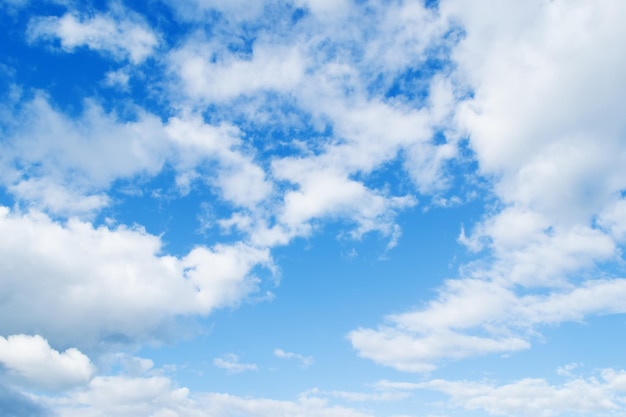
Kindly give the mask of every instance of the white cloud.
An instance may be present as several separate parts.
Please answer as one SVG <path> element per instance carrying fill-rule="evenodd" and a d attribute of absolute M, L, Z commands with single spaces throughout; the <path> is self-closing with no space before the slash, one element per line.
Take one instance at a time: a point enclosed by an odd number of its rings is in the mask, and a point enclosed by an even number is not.
<path fill-rule="evenodd" d="M 365 187 L 361 182 L 348 179 L 345 174 L 319 169 L 307 169 L 307 166 L 315 164 L 296 159 L 290 161 L 282 160 L 279 168 L 274 169 L 274 172 L 281 171 L 280 176 L 300 184 L 300 189 L 287 192 L 284 197 L 284 207 L 278 219 L 291 230 L 301 230 L 307 227 L 310 220 L 325 217 L 343 217 L 354 221 L 358 224 L 357 235 L 373 230 L 380 230 L 389 234 L 391 223 L 388 216 L 395 208 L 400 209 L 414 205 L 416 201 L 409 196 L 389 198 Z"/>
<path fill-rule="evenodd" d="M 446 410 L 452 406 L 461 407 L 467 410 L 479 410 L 492 415 L 515 416 L 540 416 L 547 417 L 563 415 L 622 415 L 623 403 L 626 398 L 626 371 L 608 368 L 599 371 L 598 375 L 586 378 L 574 375 L 570 372 L 581 364 L 573 363 L 557 369 L 557 373 L 567 379 L 563 384 L 552 384 L 545 379 L 537 378 L 526 378 L 499 385 L 491 380 L 471 381 L 453 381 L 441 379 L 435 379 L 424 382 L 400 382 L 385 380 L 378 381 L 375 385 L 376 389 L 386 392 L 411 392 L 427 390 L 435 390 L 448 395 L 450 399 L 446 403 Z"/>
<path fill-rule="evenodd" d="M 488 383 L 478 382 L 435 380 L 422 384 L 423 387 L 439 391 L 449 395 L 453 403 L 468 410 L 482 410 L 491 415 L 520 416 L 540 416 L 545 417 L 577 414 L 586 415 L 604 413 L 621 410 L 620 403 L 624 398 L 615 394 L 620 394 L 615 381 L 605 380 L 601 382 L 594 378 L 586 379 L 572 379 L 561 385 L 551 385 L 544 379 L 525 378 L 505 385 L 497 386 Z M 609 377 L 615 375 L 615 371 L 609 370 L 604 372 Z"/>
<path fill-rule="evenodd" d="M 110 198 L 105 193 L 93 192 L 72 189 L 59 184 L 52 179 L 43 177 L 45 178 L 34 178 L 24 179 L 9 187 L 9 191 L 21 201 L 28 202 L 29 206 L 37 208 L 44 208 L 51 213 L 58 214 L 70 214 L 85 217 L 89 217 L 110 204 Z"/>
<path fill-rule="evenodd" d="M 546 215 L 555 223 L 587 221 L 591 215 L 601 209 L 611 195 L 624 186 L 624 157 L 620 150 L 620 138 L 626 126 L 618 111 L 624 104 L 624 97 L 618 93 L 620 86 L 626 86 L 626 57 L 613 53 L 619 46 L 618 39 L 624 36 L 624 28 L 617 16 L 624 12 L 624 4 L 618 1 L 605 0 L 593 3 L 556 1 L 547 3 L 526 2 L 522 5 L 510 1 L 496 9 L 488 2 L 478 2 L 470 8 L 458 1 L 442 2 L 442 14 L 460 18 L 468 34 L 454 54 L 460 68 L 459 75 L 465 78 L 474 90 L 474 98 L 462 104 L 457 114 L 458 121 L 470 136 L 470 145 L 475 152 L 482 172 L 489 175 L 497 175 L 496 190 L 504 202 L 519 204 Z"/>
<path fill-rule="evenodd" d="M 368 358 L 380 364 L 392 367 L 399 370 L 409 372 L 428 372 L 434 370 L 440 360 L 444 358 L 459 359 L 472 356 L 493 353 L 506 353 L 529 348 L 529 343 L 521 338 L 496 336 L 497 337 L 483 337 L 463 334 L 456 332 L 443 330 L 425 335 L 417 335 L 404 331 L 399 331 L 391 327 L 383 327 L 376 330 L 359 328 L 348 333 L 348 338 L 361 357 Z"/>
<path fill-rule="evenodd" d="M 305 69 L 305 60 L 298 48 L 286 46 L 255 43 L 252 56 L 243 58 L 224 50 L 224 46 L 214 42 L 202 41 L 191 41 L 186 45 L 171 53 L 169 59 L 171 71 L 179 77 L 184 91 L 190 97 L 201 101 L 218 102 L 266 91 L 289 91 L 298 86 Z"/>
<path fill-rule="evenodd" d="M 139 110 L 135 121 L 123 121 L 114 113 L 105 113 L 101 106 L 92 101 L 86 101 L 84 111 L 76 118 L 71 118 L 53 107 L 43 94 L 37 94 L 33 100 L 24 102 L 17 116 L 5 121 L 9 127 L 6 141 L 0 147 L 4 154 L 0 162 L 0 167 L 5 185 L 20 200 L 34 207 L 59 215 L 89 217 L 110 203 L 110 199 L 106 193 L 115 180 L 155 176 L 168 162 L 176 169 L 178 185 L 182 192 L 188 191 L 195 181 L 202 186 L 211 185 L 219 197 L 238 206 L 251 207 L 267 198 L 272 191 L 272 185 L 266 178 L 265 171 L 254 162 L 254 152 L 245 147 L 238 129 L 228 124 L 210 125 L 193 116 L 171 118 L 165 125 L 156 116 Z M 218 167 L 217 175 L 208 174 L 208 167 L 217 163 Z"/>
<path fill-rule="evenodd" d="M 247 363 L 243 363 L 239 362 L 239 357 L 234 354 L 230 353 L 220 357 L 213 359 L 213 363 L 217 368 L 223 369 L 232 374 L 237 373 L 248 371 L 254 371 L 258 370 L 258 366 L 255 364 Z"/>
<path fill-rule="evenodd" d="M 579 321 L 594 315 L 626 313 L 622 300 L 626 295 L 626 280 L 620 279 L 589 281 L 580 286 L 542 294 L 517 295 L 512 289 L 493 282 L 467 279 L 448 281 L 438 300 L 432 301 L 422 310 L 387 316 L 387 324 L 376 329 L 359 328 L 349 333 L 348 338 L 361 356 L 400 370 L 412 372 L 425 372 L 434 370 L 443 360 L 497 353 L 508 353 L 530 348 L 532 338 L 542 326 L 559 324 L 566 321 Z"/>
<path fill-rule="evenodd" d="M 81 116 L 74 119 L 54 108 L 43 94 L 37 93 L 33 99 L 20 105 L 19 110 L 12 118 L 3 120 L 7 127 L 6 139 L 0 146 L 4 154 L 0 170 L 4 173 L 3 182 L 19 199 L 42 209 L 46 209 L 56 214 L 67 215 L 77 214 L 84 215 L 96 212 L 109 202 L 108 196 L 102 193 L 116 179 L 133 177 L 140 174 L 155 174 L 160 171 L 166 158 L 169 142 L 160 120 L 155 116 L 139 111 L 135 121 L 122 121 L 114 114 L 108 114 L 98 105 L 92 101 L 86 101 Z"/>
<path fill-rule="evenodd" d="M 250 151 L 246 152 L 241 136 L 241 132 L 234 126 L 227 124 L 213 126 L 205 123 L 198 117 L 179 118 L 175 117 L 170 119 L 165 129 L 178 151 L 178 156 L 174 162 L 179 170 L 179 177 L 189 175 L 199 166 L 206 162 L 218 162 L 217 175 L 206 175 L 206 181 L 219 190 L 219 194 L 226 200 L 240 206 L 251 207 L 267 198 L 272 190 L 272 185 L 266 178 L 264 170 L 255 163 Z"/>
<path fill-rule="evenodd" d="M 626 199 L 616 199 L 616 200 L 607 205 L 598 218 L 598 224 L 604 229 L 620 244 L 626 242 Z"/>
<path fill-rule="evenodd" d="M 110 87 L 118 88 L 124 91 L 127 91 L 130 78 L 129 70 L 125 68 L 113 71 L 106 72 L 104 80 L 104 84 Z"/>
<path fill-rule="evenodd" d="M 617 298 L 624 295 L 624 280 L 615 278 L 593 280 L 594 268 L 623 257 L 618 247 L 623 241 L 624 219 L 620 194 L 626 187 L 623 140 L 626 124 L 619 111 L 625 103 L 619 86 L 626 86 L 626 56 L 614 53 L 626 31 L 618 16 L 626 11 L 622 2 L 607 0 L 591 3 L 582 1 L 522 2 L 509 1 L 495 6 L 486 0 L 473 3 L 452 0 L 439 2 L 441 16 L 462 26 L 465 36 L 451 53 L 457 67 L 451 75 L 453 84 L 464 85 L 473 93 L 450 110 L 450 95 L 455 95 L 453 85 L 439 84 L 440 96 L 432 106 L 444 128 L 468 137 L 470 147 L 475 153 L 479 173 L 488 178 L 499 201 L 493 211 L 486 214 L 468 237 L 464 231 L 458 240 L 476 252 L 485 249 L 482 260 L 462 267 L 459 279 L 446 281 L 437 299 L 411 312 L 389 316 L 386 323 L 377 329 L 358 329 L 347 335 L 360 355 L 405 371 L 429 371 L 443 360 L 490 353 L 506 353 L 530 347 L 531 337 L 545 325 L 581 320 L 590 315 L 624 313 Z M 429 151 L 418 151 L 428 159 Z M 428 177 L 428 163 L 422 176 Z"/>
<path fill-rule="evenodd" d="M 41 213 L 19 214 L 0 208 L 0 234 L 5 237 L 0 243 L 0 274 L 2 281 L 0 296 L 4 301 L 0 306 L 0 332 L 5 334 L 37 332 L 56 344 L 67 344 L 90 347 L 100 342 L 129 342 L 166 336 L 168 322 L 181 315 L 206 314 L 216 308 L 235 305 L 256 288 L 257 281 L 250 273 L 256 265 L 267 265 L 271 262 L 268 251 L 236 243 L 232 245 L 216 245 L 210 248 L 198 246 L 181 258 L 162 253 L 162 243 L 159 237 L 151 235 L 140 229 L 95 227 L 88 223 L 73 219 L 60 225 Z"/>
<path fill-rule="evenodd" d="M 315 359 L 311 356 L 306 356 L 292 352 L 285 351 L 277 348 L 273 352 L 276 357 L 284 359 L 296 359 L 300 362 L 302 366 L 307 367 L 312 365 Z"/>
<path fill-rule="evenodd" d="M 190 391 L 186 388 L 175 388 L 168 378 L 159 376 L 138 378 L 119 376 L 98 376 L 90 381 L 85 388 L 71 392 L 66 397 L 50 398 L 44 398 L 56 411 L 60 417 L 71 416 L 89 417 L 94 416 L 127 417 L 141 415 L 151 415 L 160 416 L 179 415 L 200 416 L 204 414 L 194 407 L 194 401 L 188 398 Z"/>
<path fill-rule="evenodd" d="M 85 384 L 91 379 L 95 369 L 88 357 L 75 348 L 70 348 L 62 352 L 52 349 L 46 340 L 39 335 L 31 336 L 19 334 L 10 336 L 6 338 L 0 336 L 0 362 L 10 375 L 19 383 L 25 384 L 30 387 L 54 391 L 62 391 L 73 386 Z"/>
<path fill-rule="evenodd" d="M 81 16 L 75 13 L 67 13 L 61 17 L 52 16 L 32 18 L 29 24 L 28 34 L 31 41 L 42 39 L 59 39 L 61 46 L 65 51 L 72 52 L 78 47 L 85 46 L 94 50 L 103 52 L 119 60 L 129 59 L 133 64 L 139 64 L 152 54 L 159 43 L 158 37 L 139 16 L 128 10 L 117 7 L 110 13 L 91 16 Z"/>
<path fill-rule="evenodd" d="M 423 63 L 426 52 L 450 26 L 421 5 L 370 5 L 377 13 L 356 5 L 320 2 L 304 2 L 320 20 L 306 21 L 295 33 L 291 23 L 283 22 L 285 33 L 272 34 L 261 28 L 257 39 L 244 51 L 232 51 L 225 46 L 237 30 L 230 27 L 221 42 L 195 33 L 179 48 L 169 54 L 169 68 L 179 82 L 171 91 L 171 96 L 183 108 L 193 109 L 211 103 L 225 108 L 216 111 L 227 115 L 234 112 L 258 123 L 275 123 L 282 110 L 281 105 L 298 107 L 293 119 L 301 113 L 312 118 L 316 128 L 332 127 L 333 136 L 313 145 L 319 150 L 296 157 L 273 156 L 270 171 L 265 175 L 277 181 L 275 191 L 287 182 L 292 184 L 273 195 L 271 212 L 237 213 L 232 221 L 224 219 L 218 223 L 249 233 L 256 244 L 271 246 L 285 244 L 296 236 L 308 236 L 314 231 L 316 220 L 339 218 L 355 225 L 349 234 L 357 239 L 369 231 L 377 231 L 390 239 L 389 247 L 394 246 L 401 232 L 393 220 L 398 212 L 415 205 L 416 199 L 412 195 L 394 196 L 386 190 L 367 187 L 368 175 L 400 158 L 406 159 L 405 166 L 419 190 L 425 193 L 438 192 L 447 188 L 446 163 L 457 155 L 457 140 L 451 134 L 446 143 L 436 145 L 432 140 L 433 129 L 448 121 L 453 108 L 455 92 L 451 83 L 440 77 L 430 81 L 434 93 L 422 108 L 406 101 L 385 98 L 385 88 L 372 94 L 369 83 L 380 74 L 389 85 L 410 66 Z M 255 201 L 268 197 L 269 185 L 261 186 L 264 175 L 258 167 L 247 164 L 239 176 L 225 175 L 219 186 L 223 190 L 235 190 L 236 196 L 226 197 L 234 202 L 244 195 Z M 203 9 L 219 9 L 230 18 L 239 3 L 226 6 L 207 1 L 193 4 Z M 266 96 L 276 97 L 278 109 L 267 116 L 264 107 Z M 267 10 L 259 19 L 260 24 L 277 25 L 276 16 Z M 181 184 L 187 184 L 194 173 L 187 172 L 180 176 Z M 335 20 L 327 15 L 346 13 L 346 21 Z M 196 128 L 199 137 L 212 136 Z M 180 133 L 185 140 L 192 135 Z"/>
<path fill-rule="evenodd" d="M 244 398 L 232 395 L 219 393 L 192 393 L 185 387 L 178 388 L 166 377 L 152 377 L 134 378 L 121 376 L 111 377 L 95 377 L 85 389 L 76 390 L 60 398 L 43 398 L 45 402 L 55 409 L 60 417 L 92 417 L 96 416 L 119 417 L 131 417 L 152 415 L 156 417 L 182 416 L 195 417 L 211 416 L 218 417 L 236 417 L 240 416 L 261 417 L 285 416 L 290 417 L 302 416 L 313 417 L 373 417 L 368 413 L 364 413 L 350 408 L 330 405 L 327 400 L 302 395 L 295 401 L 283 401 L 264 398 Z"/>

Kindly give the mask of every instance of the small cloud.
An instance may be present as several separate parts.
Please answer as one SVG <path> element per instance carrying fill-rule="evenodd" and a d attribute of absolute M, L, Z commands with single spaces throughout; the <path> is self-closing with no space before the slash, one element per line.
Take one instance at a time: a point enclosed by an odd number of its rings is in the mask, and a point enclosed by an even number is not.
<path fill-rule="evenodd" d="M 284 359 L 296 359 L 301 362 L 302 367 L 307 367 L 313 364 L 314 360 L 312 356 L 306 356 L 299 354 L 282 350 L 278 348 L 274 350 L 274 356 Z"/>
<path fill-rule="evenodd" d="M 254 371 L 258 370 L 257 364 L 240 363 L 237 355 L 230 353 L 213 360 L 213 364 L 217 367 L 226 370 L 229 374 L 240 373 L 246 371 Z"/>
<path fill-rule="evenodd" d="M 558 368 L 557 367 L 556 373 L 561 376 L 574 377 L 573 371 L 583 365 L 581 364 L 583 363 L 570 363 Z"/>
<path fill-rule="evenodd" d="M 128 91 L 129 87 L 130 76 L 127 69 L 120 69 L 115 71 L 110 71 L 105 74 L 104 84 L 109 87 L 118 88 L 123 91 Z"/>

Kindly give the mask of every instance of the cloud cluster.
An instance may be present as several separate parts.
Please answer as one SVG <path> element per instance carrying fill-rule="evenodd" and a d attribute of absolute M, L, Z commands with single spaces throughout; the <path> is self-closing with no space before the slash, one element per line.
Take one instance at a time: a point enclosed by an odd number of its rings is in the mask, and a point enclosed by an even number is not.
<path fill-rule="evenodd" d="M 545 325 L 581 320 L 590 315 L 624 313 L 618 298 L 624 295 L 624 280 L 618 276 L 606 276 L 595 268 L 621 259 L 623 191 L 625 162 L 621 144 L 626 127 L 624 119 L 613 110 L 622 107 L 623 97 L 614 86 L 626 84 L 624 55 L 614 53 L 625 30 L 615 17 L 624 5 L 608 0 L 594 5 L 556 1 L 543 4 L 510 2 L 495 10 L 485 1 L 469 6 L 453 0 L 440 3 L 440 14 L 459 21 L 467 34 L 452 53 L 457 66 L 454 77 L 472 88 L 472 97 L 456 104 L 452 124 L 467 135 L 481 174 L 489 178 L 499 205 L 474 226 L 469 236 L 463 230 L 458 240 L 484 259 L 464 267 L 459 278 L 444 282 L 437 299 L 407 313 L 389 316 L 385 324 L 376 329 L 360 328 L 347 335 L 360 355 L 405 371 L 430 371 L 444 360 L 493 353 L 507 353 L 529 348 L 533 335 Z M 596 106 L 601 101 L 607 108 Z"/>

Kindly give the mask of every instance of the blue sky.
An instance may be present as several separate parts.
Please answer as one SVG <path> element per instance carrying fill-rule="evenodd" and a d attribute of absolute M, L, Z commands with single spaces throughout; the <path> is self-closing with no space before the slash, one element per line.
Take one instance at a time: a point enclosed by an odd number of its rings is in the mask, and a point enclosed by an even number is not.
<path fill-rule="evenodd" d="M 398 417 L 626 415 L 626 362 L 623 356 L 626 303 L 623 249 L 626 242 L 626 49 L 625 3 L 619 0 L 443 1 L 373 0 L 156 0 L 142 1 L 4 0 L 0 1 L 0 361 L 0 414 L 9 416 L 110 417 Z"/>

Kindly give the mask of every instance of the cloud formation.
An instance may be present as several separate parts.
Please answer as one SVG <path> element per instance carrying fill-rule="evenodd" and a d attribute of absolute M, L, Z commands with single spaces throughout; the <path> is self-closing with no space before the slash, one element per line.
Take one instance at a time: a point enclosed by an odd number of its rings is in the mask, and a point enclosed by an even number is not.
<path fill-rule="evenodd" d="M 13 335 L 6 338 L 0 336 L 0 362 L 10 375 L 18 381 L 33 387 L 54 391 L 62 391 L 76 385 L 81 385 L 90 380 L 95 371 L 94 367 L 89 358 L 75 348 L 68 349 L 63 352 L 59 352 L 51 348 L 47 341 L 40 336 Z"/>
<path fill-rule="evenodd" d="M 11 28 L 0 40 L 8 46 L 1 63 L 0 114 L 0 361 L 8 393 L 0 402 L 12 414 L 56 412 L 60 416 L 360 416 L 406 414 L 397 404 L 431 389 L 448 395 L 456 408 L 498 415 L 622 412 L 624 377 L 617 364 L 602 364 L 600 377 L 575 377 L 569 367 L 562 367 L 563 385 L 535 376 L 502 383 L 449 379 L 459 361 L 528 352 L 556 326 L 624 312 L 623 252 L 626 241 L 626 181 L 625 122 L 626 56 L 623 51 L 625 3 L 618 0 L 488 1 L 459 1 L 200 0 L 97 4 L 72 2 L 10 1 L 0 8 L 2 23 Z M 234 309 L 284 279 L 295 285 L 275 292 L 278 299 L 292 295 L 302 274 L 281 275 L 281 258 L 289 267 L 301 256 L 290 252 L 328 233 L 341 244 L 368 245 L 372 234 L 383 239 L 377 255 L 402 245 L 406 224 L 411 231 L 406 242 L 423 233 L 431 238 L 403 271 L 390 262 L 384 288 L 363 268 L 358 290 L 340 291 L 347 281 L 318 279 L 314 284 L 330 286 L 305 294 L 325 326 L 342 329 L 306 335 L 296 349 L 312 353 L 321 369 L 330 363 L 325 348 L 345 352 L 343 333 L 357 355 L 373 362 L 335 382 L 316 380 L 292 400 L 271 400 L 269 385 L 247 396 L 245 384 L 225 393 L 185 389 L 183 365 L 132 356 L 177 349 L 190 321 L 205 331 L 227 319 L 215 311 L 225 309 L 243 323 L 237 343 L 249 346 L 260 321 L 289 327 L 301 300 L 271 305 L 252 318 Z M 280 328 L 251 364 L 230 353 L 244 348 L 211 339 L 212 381 L 263 378 L 292 378 L 293 367 L 273 368 L 262 360 L 291 359 L 307 368 L 314 357 L 271 347 L 294 346 Z M 433 272 L 439 238 L 457 226 L 459 249 L 444 276 Z M 330 297 L 368 293 L 368 300 L 341 300 L 357 317 L 339 317 L 323 310 Z M 379 380 L 389 369 L 437 375 L 409 383 Z M 322 262 L 331 271 L 343 271 L 327 254 L 301 264 L 314 275 Z M 376 375 L 372 391 L 360 391 L 363 375 Z M 367 301 L 380 319 L 366 315 L 357 305 Z M 80 66 L 58 70 L 67 57 Z M 365 403 L 366 411 L 334 404 Z M 440 224 L 425 214 L 446 212 Z M 175 222 L 151 218 L 153 210 Z"/>
<path fill-rule="evenodd" d="M 159 43 L 158 37 L 147 25 L 140 16 L 118 5 L 110 13 L 91 16 L 82 16 L 72 13 L 67 13 L 60 17 L 53 16 L 33 18 L 29 24 L 28 35 L 31 41 L 54 39 L 58 39 L 62 49 L 68 52 L 73 52 L 75 48 L 83 46 L 96 51 L 106 53 L 119 60 L 128 60 L 134 64 L 139 64 L 152 54 Z"/>

